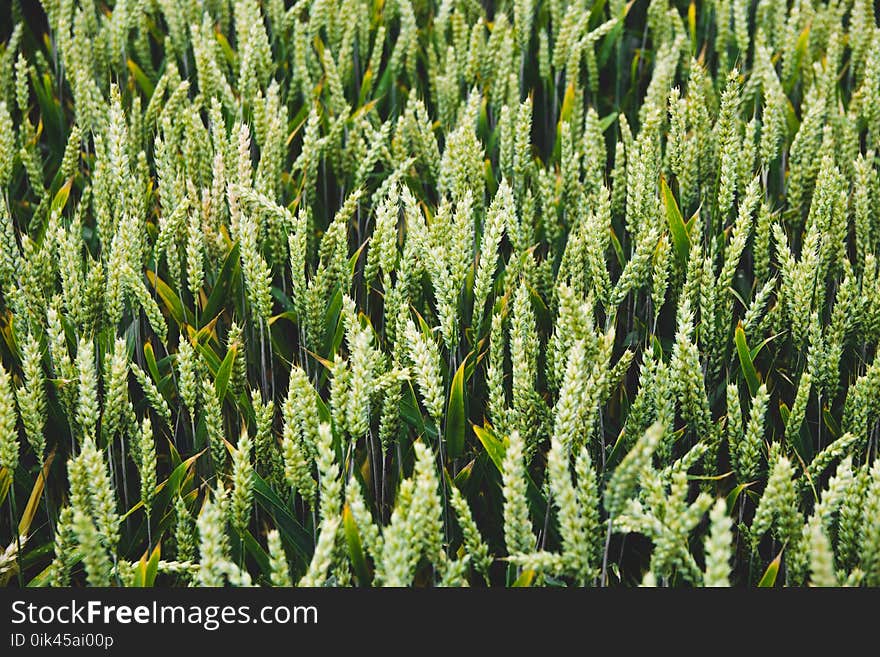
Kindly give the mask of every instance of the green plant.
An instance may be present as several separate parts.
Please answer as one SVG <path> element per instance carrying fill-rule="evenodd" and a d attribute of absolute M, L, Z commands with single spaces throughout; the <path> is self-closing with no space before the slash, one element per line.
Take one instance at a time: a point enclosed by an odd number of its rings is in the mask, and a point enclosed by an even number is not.
<path fill-rule="evenodd" d="M 209 0 L 205 2 L 11 1 L 0 12 L 0 397 L 0 582 L 23 585 L 130 585 L 143 554 L 159 554 L 156 585 L 490 585 L 714 586 L 880 584 L 880 366 L 877 359 L 880 336 L 880 27 L 871 2 L 538 2 Z"/>

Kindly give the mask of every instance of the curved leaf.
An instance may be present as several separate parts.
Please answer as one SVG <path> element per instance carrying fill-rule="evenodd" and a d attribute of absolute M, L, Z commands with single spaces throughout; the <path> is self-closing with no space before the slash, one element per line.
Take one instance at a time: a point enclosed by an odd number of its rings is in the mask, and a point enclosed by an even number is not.
<path fill-rule="evenodd" d="M 775 584 L 779 571 L 781 562 L 782 552 L 781 550 L 780 552 L 772 562 L 768 566 L 766 570 L 758 584 L 758 588 L 773 588 Z"/>
<path fill-rule="evenodd" d="M 760 386 L 760 379 L 754 365 L 750 350 L 746 341 L 745 333 L 741 321 L 737 327 L 735 333 L 735 342 L 742 371 L 747 383 L 751 396 L 754 397 Z"/>
<path fill-rule="evenodd" d="M 217 371 L 215 382 L 215 390 L 219 400 L 223 401 L 226 397 L 234 363 L 239 345 L 233 344 L 229 348 Z"/>
<path fill-rule="evenodd" d="M 364 586 L 370 583 L 371 579 L 362 547 L 357 526 L 352 513 L 348 505 L 346 504 L 343 511 L 343 529 L 350 556 L 353 569 L 360 585 Z"/>
<path fill-rule="evenodd" d="M 666 216 L 675 253 L 680 268 L 685 269 L 687 265 L 691 244 L 690 237 L 677 202 L 664 177 L 660 177 L 660 182 L 663 201 L 666 211 Z"/>
<path fill-rule="evenodd" d="M 455 458 L 461 455 L 464 449 L 466 420 L 464 375 L 467 358 L 458 367 L 451 383 L 446 420 L 445 433 L 447 453 L 450 458 Z"/>

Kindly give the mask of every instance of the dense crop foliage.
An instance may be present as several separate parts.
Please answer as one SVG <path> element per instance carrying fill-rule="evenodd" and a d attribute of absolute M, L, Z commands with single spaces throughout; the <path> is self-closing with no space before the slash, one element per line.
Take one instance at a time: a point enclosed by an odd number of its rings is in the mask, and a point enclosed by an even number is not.
<path fill-rule="evenodd" d="M 871 0 L 618 0 L 479 3 L 471 0 L 12 0 L 0 54 L 0 582 L 21 585 L 659 585 L 682 586 L 880 585 L 880 359 L 880 30 Z"/>

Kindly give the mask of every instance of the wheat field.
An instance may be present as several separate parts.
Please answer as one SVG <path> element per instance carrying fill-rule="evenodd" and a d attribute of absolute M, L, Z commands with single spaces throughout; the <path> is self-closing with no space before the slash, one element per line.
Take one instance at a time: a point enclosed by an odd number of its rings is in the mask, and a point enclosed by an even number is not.
<path fill-rule="evenodd" d="M 776 587 L 880 585 L 880 158 L 880 26 L 871 0 L 513 0 L 41 0 L 11 0 L 0 12 L 0 581 L 9 586 L 431 586 Z"/>

